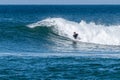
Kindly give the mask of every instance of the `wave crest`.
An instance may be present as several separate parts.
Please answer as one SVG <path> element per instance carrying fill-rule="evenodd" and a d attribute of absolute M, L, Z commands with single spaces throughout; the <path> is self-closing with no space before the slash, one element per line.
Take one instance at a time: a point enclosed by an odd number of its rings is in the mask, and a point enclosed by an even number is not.
<path fill-rule="evenodd" d="M 82 21 L 79 23 L 72 21 L 67 20 L 62 18 L 48 18 L 43 20 L 42 20 L 35 23 L 34 23 L 27 25 L 29 28 L 34 28 L 38 26 L 53 27 L 52 29 L 54 33 L 59 34 L 57 35 L 63 36 L 68 38 L 73 39 L 73 32 L 76 32 L 80 35 L 78 36 L 82 39 L 79 41 L 83 42 L 92 43 L 100 44 L 109 45 L 120 45 L 120 36 L 119 38 L 120 30 L 120 25 L 116 26 L 113 25 L 109 26 L 102 25 L 98 25 L 93 22 L 89 23 L 87 23 L 84 21 Z"/>

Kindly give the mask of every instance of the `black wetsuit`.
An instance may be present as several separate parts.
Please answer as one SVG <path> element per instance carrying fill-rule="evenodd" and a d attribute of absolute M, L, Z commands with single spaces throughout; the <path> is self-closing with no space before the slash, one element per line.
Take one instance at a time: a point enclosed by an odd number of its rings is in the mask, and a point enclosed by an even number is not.
<path fill-rule="evenodd" d="M 72 36 L 76 39 L 77 39 L 78 34 L 77 33 Z"/>

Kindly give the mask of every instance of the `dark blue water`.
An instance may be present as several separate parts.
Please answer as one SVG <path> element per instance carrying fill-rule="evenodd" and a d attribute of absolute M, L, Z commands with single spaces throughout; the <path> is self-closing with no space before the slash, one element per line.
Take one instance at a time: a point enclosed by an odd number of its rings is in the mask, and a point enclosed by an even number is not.
<path fill-rule="evenodd" d="M 55 5 L 57 6 L 52 5 L 51 7 L 51 5 L 34 6 L 30 7 L 32 6 L 19 6 L 13 5 L 15 6 L 11 6 L 7 5 L 9 6 L 0 6 L 0 17 L 1 17 L 0 21 L 5 22 L 3 21 L 16 22 L 20 22 L 24 23 L 29 22 L 35 22 L 35 21 L 50 17 L 60 17 L 71 20 L 77 21 L 79 22 L 80 20 L 84 20 L 90 22 L 88 21 L 93 21 L 97 23 L 111 24 L 115 24 L 119 23 L 120 6 L 118 5 L 110 6 L 112 5 L 98 5 L 100 6 L 84 5 L 80 6 L 78 5 L 74 6 L 76 5 L 72 5 L 66 6 L 67 5 L 61 6 L 59 6 Z"/>
<path fill-rule="evenodd" d="M 27 80 L 81 80 L 119 80 L 120 78 L 120 41 L 119 33 L 120 29 L 120 5 L 1 5 L 0 8 L 0 80 L 18 80 L 22 79 Z M 84 37 L 83 42 L 73 41 L 67 32 L 71 34 L 75 30 L 79 30 L 78 25 L 81 21 L 85 22 L 81 24 L 89 29 L 84 29 L 89 31 L 85 32 L 83 27 L 83 36 L 81 31 L 81 37 Z M 91 26 L 95 26 L 93 32 L 98 33 L 98 37 L 89 34 L 91 28 L 88 27 Z M 32 28 L 30 27 L 31 23 L 34 27 Z M 38 21 L 42 21 L 42 23 L 37 23 Z M 103 30 L 99 32 L 99 29 Z M 92 39 L 94 41 L 88 41 Z M 70 26 L 70 28 L 65 28 L 68 27 Z M 47 19 L 47 21 L 43 22 Z M 101 27 L 102 25 L 102 28 L 98 28 Z M 111 29 L 106 29 L 109 28 Z"/>

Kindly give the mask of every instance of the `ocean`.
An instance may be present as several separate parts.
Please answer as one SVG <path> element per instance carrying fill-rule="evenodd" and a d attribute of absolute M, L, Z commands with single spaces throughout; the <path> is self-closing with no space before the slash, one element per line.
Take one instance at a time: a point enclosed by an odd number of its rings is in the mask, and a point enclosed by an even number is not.
<path fill-rule="evenodd" d="M 0 5 L 0 80 L 120 80 L 120 5 Z M 78 32 L 78 40 L 74 40 L 73 36 L 73 32 Z"/>

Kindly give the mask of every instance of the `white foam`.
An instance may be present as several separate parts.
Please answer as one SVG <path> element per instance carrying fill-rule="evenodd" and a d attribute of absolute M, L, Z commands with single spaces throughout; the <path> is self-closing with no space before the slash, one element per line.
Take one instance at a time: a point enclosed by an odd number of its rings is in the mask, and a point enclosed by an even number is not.
<path fill-rule="evenodd" d="M 107 54 L 97 53 L 98 54 L 90 53 L 82 53 L 84 54 L 80 53 L 0 53 L 0 57 L 14 56 L 12 57 L 16 56 L 17 57 L 40 57 L 44 58 L 53 57 L 51 58 L 56 57 L 77 57 L 90 58 L 109 58 L 116 59 L 120 59 L 120 54 L 118 53 L 110 54 L 112 53 L 109 54 L 105 53 Z"/>
<path fill-rule="evenodd" d="M 82 39 L 79 41 L 90 43 L 102 44 L 107 45 L 120 45 L 120 25 L 113 26 L 115 25 L 109 26 L 101 25 L 97 25 L 93 22 L 89 23 L 84 22 L 86 21 L 82 21 L 79 23 L 75 22 L 66 20 L 62 18 L 48 18 L 46 19 L 45 19 L 41 21 L 39 21 L 35 23 L 28 25 L 26 25 L 30 28 L 34 28 L 38 26 L 40 26 L 53 27 L 53 31 L 59 35 L 62 36 L 72 39 L 73 39 L 72 34 L 73 36 L 73 32 L 76 32 L 80 35 L 78 36 Z"/>

